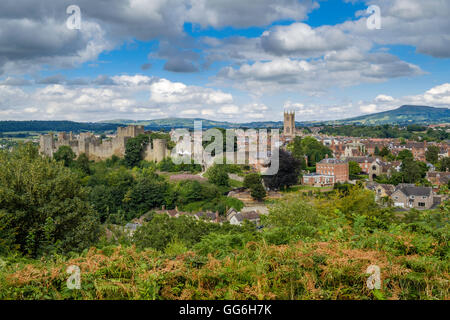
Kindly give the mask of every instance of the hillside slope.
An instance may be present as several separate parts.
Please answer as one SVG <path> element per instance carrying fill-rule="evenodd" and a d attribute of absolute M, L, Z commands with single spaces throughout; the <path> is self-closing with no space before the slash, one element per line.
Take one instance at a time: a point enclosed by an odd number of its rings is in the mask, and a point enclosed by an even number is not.
<path fill-rule="evenodd" d="M 362 116 L 336 121 L 332 121 L 332 123 L 349 124 L 379 125 L 382 124 L 400 124 L 421 123 L 425 124 L 432 123 L 443 123 L 450 122 L 450 109 L 446 108 L 437 108 L 426 106 L 404 105 L 396 109 Z"/>

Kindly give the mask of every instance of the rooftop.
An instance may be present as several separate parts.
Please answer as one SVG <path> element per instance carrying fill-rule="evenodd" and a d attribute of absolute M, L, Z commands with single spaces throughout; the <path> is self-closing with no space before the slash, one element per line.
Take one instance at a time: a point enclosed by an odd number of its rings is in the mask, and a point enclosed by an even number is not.
<path fill-rule="evenodd" d="M 339 164 L 346 163 L 346 161 L 344 160 L 342 160 L 334 158 L 326 158 L 322 160 L 318 163 L 323 164 Z"/>
<path fill-rule="evenodd" d="M 407 196 L 430 196 L 432 193 L 432 188 L 430 187 L 421 187 L 413 185 L 407 184 L 401 184 L 397 186 L 397 190 L 399 190 L 405 194 Z"/>

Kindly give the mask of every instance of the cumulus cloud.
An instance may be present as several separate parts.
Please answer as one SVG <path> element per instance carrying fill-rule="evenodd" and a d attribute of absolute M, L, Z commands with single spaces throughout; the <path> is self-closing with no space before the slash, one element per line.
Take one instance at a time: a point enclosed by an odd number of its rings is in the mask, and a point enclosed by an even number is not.
<path fill-rule="evenodd" d="M 364 105 L 360 106 L 360 108 L 361 112 L 366 113 L 373 113 L 377 111 L 377 106 L 374 104 L 367 104 L 369 105 Z"/>
<path fill-rule="evenodd" d="M 416 103 L 421 103 L 434 106 L 443 106 L 450 107 L 450 83 L 446 83 L 435 87 L 427 91 L 423 95 L 413 96 L 408 99 Z"/>
<path fill-rule="evenodd" d="M 239 68 L 225 67 L 218 73 L 217 78 L 218 83 L 228 84 L 240 87 L 244 86 L 248 90 L 254 92 L 271 92 L 283 90 L 288 90 L 292 91 L 299 90 L 309 94 L 323 93 L 328 88 L 334 86 L 341 87 L 355 85 L 361 83 L 372 83 L 385 81 L 392 78 L 420 75 L 424 72 L 417 66 L 403 61 L 392 55 L 385 53 L 376 53 L 364 55 L 354 48 L 341 52 L 333 52 L 326 55 L 322 58 L 308 61 L 288 58 L 277 58 L 270 61 L 258 61 L 252 64 L 243 64 Z"/>
<path fill-rule="evenodd" d="M 379 6 L 381 10 L 381 29 L 377 30 L 369 30 L 366 25 L 366 18 L 363 17 L 355 21 L 348 21 L 337 27 L 362 39 L 368 39 L 374 43 L 383 45 L 396 44 L 410 45 L 415 47 L 417 52 L 440 58 L 446 58 L 450 57 L 450 19 L 448 18 L 450 13 L 450 2 L 445 0 L 368 0 L 366 4 Z"/>
<path fill-rule="evenodd" d="M 441 107 L 450 108 L 450 83 L 444 83 L 444 84 L 436 86 L 428 90 L 421 94 L 405 96 L 396 98 L 382 94 L 378 95 L 374 100 L 360 101 L 349 106 L 354 111 L 359 109 L 360 112 L 364 114 L 385 111 L 395 109 L 403 105 L 418 105 L 436 107 Z M 354 115 L 358 115 L 355 112 Z"/>
<path fill-rule="evenodd" d="M 88 85 L 50 84 L 44 86 L 32 87 L 29 91 L 19 87 L 0 83 L 0 116 L 4 119 L 52 119 L 57 120 L 66 119 L 76 121 L 91 121 L 108 120 L 117 118 L 134 119 L 149 119 L 165 117 L 194 116 L 201 116 L 221 120 L 225 119 L 242 122 L 251 119 L 262 119 L 269 109 L 264 103 L 254 103 L 244 104 L 240 106 L 235 103 L 232 94 L 214 89 L 188 85 L 178 82 L 136 74 L 134 75 L 120 75 L 107 77 L 108 81 L 103 81 L 101 85 Z"/>
<path fill-rule="evenodd" d="M 239 27 L 264 26 L 281 19 L 290 19 L 297 20 L 306 18 L 306 14 L 318 6 L 313 0 L 265 0 L 254 2 L 232 0 L 228 1 L 214 0 L 127 0 L 103 0 L 99 1 L 83 0 L 74 1 L 81 8 L 81 30 L 69 30 L 66 26 L 67 15 L 66 8 L 75 3 L 71 0 L 42 0 L 38 2 L 30 0 L 0 1 L 0 19 L 2 27 L 0 31 L 0 73 L 27 73 L 32 68 L 38 70 L 45 65 L 68 68 L 96 59 L 101 52 L 110 50 L 124 41 L 135 39 L 145 41 L 156 39 L 167 42 L 181 41 L 188 38 L 183 29 L 187 21 L 204 28 L 211 27 L 219 28 L 227 26 Z M 174 50 L 167 52 L 161 47 L 161 55 L 167 59 L 165 70 L 177 72 L 193 72 L 199 69 L 184 51 L 184 57 Z M 196 54 L 193 50 L 188 54 Z"/>
<path fill-rule="evenodd" d="M 266 0 L 252 1 L 230 0 L 225 1 L 219 0 L 192 0 L 190 3 L 191 7 L 187 14 L 188 20 L 204 27 L 210 26 L 220 28 L 227 26 L 241 27 L 260 26 L 265 26 L 275 21 L 282 20 L 302 20 L 306 18 L 308 12 L 318 7 L 318 2 L 310 0 L 304 0 L 300 1 L 296 0 Z"/>
<path fill-rule="evenodd" d="M 218 112 L 224 114 L 238 114 L 239 112 L 239 108 L 237 106 L 233 105 L 226 105 L 219 108 Z"/>
<path fill-rule="evenodd" d="M 394 98 L 390 96 L 382 94 L 381 94 L 379 95 L 375 98 L 376 103 L 377 102 L 390 102 L 394 101 Z"/>
<path fill-rule="evenodd" d="M 39 84 L 61 84 L 65 82 L 66 81 L 66 77 L 60 74 L 59 74 L 51 76 L 47 77 L 46 77 L 42 79 L 36 80 L 36 83 Z"/>
<path fill-rule="evenodd" d="M 304 105 L 303 103 L 293 102 L 292 102 L 288 100 L 284 104 L 283 108 L 284 110 L 293 111 L 298 115 L 302 117 L 306 115 L 313 115 L 318 111 L 314 109 L 309 106 Z"/>
<path fill-rule="evenodd" d="M 0 45 L 0 73 L 17 74 L 40 70 L 45 64 L 55 68 L 64 68 L 73 67 L 87 61 L 96 59 L 101 52 L 112 48 L 111 43 L 105 38 L 105 34 L 99 24 L 89 21 L 84 21 L 82 30 L 69 30 L 65 24 L 65 17 L 62 13 L 60 19 L 45 15 L 45 11 L 43 11 L 44 16 L 38 17 L 29 14 L 35 11 L 32 4 L 28 7 L 21 8 L 23 15 L 19 16 L 6 16 L 8 11 L 4 12 L 5 3 L 1 2 L 0 7 L 1 16 Z"/>
<path fill-rule="evenodd" d="M 231 94 L 225 93 L 221 91 L 197 86 L 188 86 L 180 82 L 173 82 L 166 79 L 160 79 L 160 80 L 151 84 L 150 89 L 151 94 L 150 101 L 160 104 L 169 104 L 174 105 L 181 104 L 185 104 L 197 106 L 202 106 L 203 104 L 214 105 L 228 104 L 233 102 L 233 98 Z"/>
<path fill-rule="evenodd" d="M 320 121 L 344 119 L 362 115 L 386 111 L 395 109 L 403 105 L 420 105 L 425 106 L 450 108 L 450 83 L 444 83 L 444 84 L 433 87 L 420 94 L 398 97 L 394 97 L 383 94 L 379 94 L 372 100 L 351 101 L 346 103 L 337 103 L 333 104 L 304 102 L 295 102 L 288 100 L 284 102 L 283 106 L 285 110 L 294 110 L 296 114 L 296 121 L 308 121 L 315 120 Z M 281 119 L 283 113 L 279 112 L 276 117 Z"/>
<path fill-rule="evenodd" d="M 287 26 L 277 26 L 270 30 L 265 31 L 261 37 L 262 48 L 268 52 L 278 55 L 294 55 L 298 57 L 307 57 L 322 56 L 331 51 L 338 51 L 349 47 L 352 43 L 352 39 L 340 30 L 329 26 L 325 26 L 316 28 L 312 28 L 308 25 L 303 23 L 294 23 Z"/>
<path fill-rule="evenodd" d="M 23 78 L 7 77 L 7 78 L 0 82 L 0 85 L 11 86 L 27 86 L 32 84 L 33 83 L 29 80 Z"/>

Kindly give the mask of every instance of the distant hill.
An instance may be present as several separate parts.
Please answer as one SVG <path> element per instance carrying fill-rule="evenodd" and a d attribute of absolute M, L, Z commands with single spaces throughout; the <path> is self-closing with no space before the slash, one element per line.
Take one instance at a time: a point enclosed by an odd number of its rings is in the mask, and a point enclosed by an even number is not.
<path fill-rule="evenodd" d="M 0 133 L 5 132 L 11 132 L 32 131 L 36 132 L 59 131 L 72 131 L 76 133 L 84 131 L 102 132 L 109 131 L 116 131 L 117 127 L 129 125 L 142 125 L 148 130 L 163 130 L 168 131 L 174 128 L 194 128 L 194 120 L 201 120 L 203 129 L 207 129 L 215 127 L 226 128 L 283 128 L 283 121 L 268 121 L 241 123 L 235 123 L 224 121 L 219 121 L 197 118 L 165 118 L 167 119 L 143 120 L 138 121 L 123 119 L 110 120 L 95 123 L 89 122 L 90 123 L 66 121 L 0 121 Z M 355 117 L 341 120 L 327 121 L 316 121 L 296 122 L 296 126 L 313 126 L 325 124 L 332 125 L 350 124 L 361 125 L 371 125 L 394 124 L 404 125 L 413 124 L 450 123 L 450 109 L 446 108 L 437 108 L 426 106 L 419 106 L 405 105 L 396 109 L 388 111 Z"/>
<path fill-rule="evenodd" d="M 419 124 L 442 123 L 450 123 L 450 109 L 446 108 L 437 108 L 426 106 L 403 105 L 397 109 L 346 119 L 333 121 L 327 121 L 327 124 L 352 124 L 371 125 L 394 124 L 410 124 L 415 123 Z"/>
<path fill-rule="evenodd" d="M 217 127 L 228 129 L 229 128 L 280 128 L 284 125 L 282 121 L 267 121 L 259 122 L 239 123 L 235 123 L 224 121 L 217 121 L 199 118 L 164 118 L 166 119 L 144 120 L 137 121 L 121 119 L 103 121 L 106 123 L 110 123 L 124 125 L 143 125 L 148 130 L 160 130 L 162 129 L 167 131 L 173 128 L 185 128 L 192 129 L 194 126 L 194 121 L 202 121 L 202 128 L 207 129 Z"/>

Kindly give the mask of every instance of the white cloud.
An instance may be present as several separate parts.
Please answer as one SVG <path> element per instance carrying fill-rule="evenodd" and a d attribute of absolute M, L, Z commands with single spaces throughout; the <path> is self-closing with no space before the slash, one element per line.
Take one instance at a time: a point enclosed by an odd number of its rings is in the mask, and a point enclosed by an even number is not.
<path fill-rule="evenodd" d="M 394 101 L 394 98 L 390 96 L 381 94 L 379 95 L 375 98 L 376 103 L 377 102 L 389 102 Z"/>
<path fill-rule="evenodd" d="M 252 103 L 239 106 L 234 103 L 232 95 L 215 89 L 195 86 L 190 86 L 180 82 L 172 82 L 166 79 L 157 79 L 139 75 L 122 75 L 111 77 L 112 82 L 106 81 L 98 86 L 73 86 L 62 84 L 53 84 L 42 87 L 33 87 L 26 91 L 18 86 L 0 85 L 0 116 L 4 119 L 27 119 L 89 121 L 109 120 L 117 118 L 126 119 L 149 119 L 165 117 L 196 116 L 200 115 L 219 120 L 224 119 L 242 121 L 247 119 L 262 118 L 268 107 L 261 103 Z"/>
<path fill-rule="evenodd" d="M 151 95 L 150 100 L 153 102 L 163 104 L 186 104 L 200 106 L 204 104 L 211 105 L 218 105 L 232 103 L 233 99 L 232 95 L 218 90 L 196 86 L 188 86 L 179 82 L 172 82 L 166 79 L 160 79 L 160 80 L 151 84 L 150 89 Z"/>
<path fill-rule="evenodd" d="M 369 30 L 366 25 L 366 18 L 364 17 L 355 21 L 348 21 L 336 27 L 342 30 L 350 33 L 363 39 L 368 39 L 374 43 L 383 45 L 392 44 L 401 44 L 414 46 L 418 52 L 436 57 L 445 58 L 450 57 L 450 52 L 448 49 L 450 46 L 450 2 L 445 0 L 367 0 L 367 4 L 374 4 L 381 8 L 381 30 Z"/>
<path fill-rule="evenodd" d="M 310 106 L 306 106 L 302 103 L 298 103 L 298 102 L 295 103 L 288 100 L 288 101 L 285 102 L 283 106 L 284 110 L 295 111 L 296 115 L 298 115 L 302 117 L 306 115 L 313 115 L 315 114 L 317 110 L 315 110 L 316 108 Z"/>
<path fill-rule="evenodd" d="M 306 18 L 307 13 L 318 6 L 317 2 L 310 0 L 305 0 L 301 1 L 295 0 L 264 0 L 252 1 L 230 0 L 225 1 L 221 0 L 192 0 L 190 3 L 191 7 L 187 13 L 187 20 L 199 24 L 203 27 L 210 26 L 220 28 L 227 26 L 243 27 L 258 26 L 264 26 L 276 21 L 284 19 L 287 20 L 301 20 Z"/>
<path fill-rule="evenodd" d="M 219 108 L 218 112 L 224 114 L 238 114 L 239 112 L 239 107 L 235 105 L 226 105 Z"/>
<path fill-rule="evenodd" d="M 135 86 L 146 85 L 150 84 L 155 80 L 152 78 L 147 76 L 141 75 L 135 75 L 131 76 L 127 75 L 121 75 L 119 76 L 113 76 L 112 78 L 113 82 L 114 82 L 119 85 L 130 86 Z"/>
<path fill-rule="evenodd" d="M 339 51 L 347 48 L 352 45 L 352 40 L 349 36 L 345 34 L 339 29 L 328 26 L 319 27 L 315 29 L 304 23 L 294 23 L 287 26 L 277 26 L 270 30 L 265 31 L 261 37 L 261 41 L 263 49 L 276 55 L 293 55 L 297 57 L 307 57 L 322 56 L 328 52 L 333 51 Z"/>
<path fill-rule="evenodd" d="M 377 106 L 374 104 L 370 104 L 368 105 L 364 105 L 360 106 L 360 108 L 361 112 L 366 113 L 373 113 L 377 111 Z"/>
<path fill-rule="evenodd" d="M 199 111 L 194 109 L 186 109 L 188 110 L 184 110 L 180 112 L 181 115 L 185 115 L 189 116 L 194 115 L 198 115 L 199 113 Z"/>
<path fill-rule="evenodd" d="M 392 78 L 419 75 L 424 73 L 418 66 L 402 61 L 392 55 L 384 53 L 373 53 L 365 55 L 353 48 L 339 52 L 332 52 L 319 59 L 309 61 L 286 58 L 278 58 L 268 61 L 258 61 L 252 64 L 243 64 L 239 68 L 225 67 L 217 74 L 216 83 L 224 85 L 228 84 L 241 89 L 245 89 L 253 93 L 261 93 L 283 91 L 301 91 L 310 95 L 324 93 L 329 87 L 341 87 L 350 86 L 362 83 L 371 83 L 382 82 Z"/>
<path fill-rule="evenodd" d="M 413 96 L 408 99 L 417 103 L 421 103 L 434 106 L 443 106 L 450 107 L 450 83 L 446 83 L 441 85 L 434 87 L 427 91 L 423 95 Z"/>

